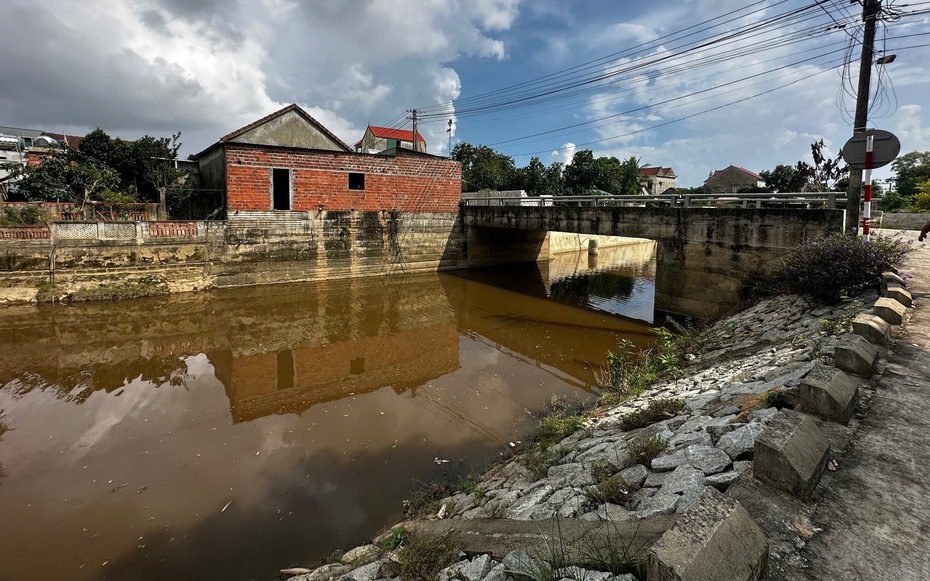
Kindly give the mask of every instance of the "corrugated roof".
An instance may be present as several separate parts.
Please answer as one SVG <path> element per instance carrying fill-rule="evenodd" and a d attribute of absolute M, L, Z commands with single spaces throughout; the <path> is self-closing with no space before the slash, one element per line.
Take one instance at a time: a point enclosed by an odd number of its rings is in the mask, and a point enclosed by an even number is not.
<path fill-rule="evenodd" d="M 672 168 L 661 167 L 657 166 L 658 167 L 648 167 L 640 169 L 640 175 L 646 176 L 655 175 L 666 175 L 673 174 Z"/>
<path fill-rule="evenodd" d="M 413 134 L 412 130 L 405 130 L 382 127 L 368 125 L 368 128 L 374 136 L 378 138 L 399 140 L 400 141 L 413 142 Z M 422 135 L 417 131 L 417 141 L 419 142 L 426 143 Z M 360 146 L 364 138 L 356 143 L 356 147 Z"/>

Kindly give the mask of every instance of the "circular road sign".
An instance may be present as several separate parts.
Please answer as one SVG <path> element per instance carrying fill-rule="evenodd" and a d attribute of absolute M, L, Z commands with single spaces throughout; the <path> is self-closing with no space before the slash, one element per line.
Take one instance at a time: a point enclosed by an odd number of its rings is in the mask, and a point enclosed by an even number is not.
<path fill-rule="evenodd" d="M 899 139 L 893 134 L 884 130 L 873 129 L 853 135 L 842 148 L 842 157 L 852 169 L 865 169 L 866 155 L 866 138 L 871 135 L 873 139 L 872 169 L 883 167 L 895 159 L 900 152 L 901 146 Z"/>

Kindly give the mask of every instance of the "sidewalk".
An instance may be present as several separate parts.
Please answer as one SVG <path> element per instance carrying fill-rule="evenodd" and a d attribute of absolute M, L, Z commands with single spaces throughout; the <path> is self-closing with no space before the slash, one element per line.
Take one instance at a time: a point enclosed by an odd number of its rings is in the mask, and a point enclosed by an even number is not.
<path fill-rule="evenodd" d="M 811 563 L 806 575 L 809 579 L 930 580 L 930 307 L 930 242 L 917 243 L 917 232 L 909 231 L 902 235 L 913 240 L 916 248 L 901 271 L 914 277 L 907 283 L 917 309 L 910 310 L 910 318 L 896 335 L 896 341 L 869 407 L 849 448 L 822 499 L 812 521 L 823 530 L 812 538 L 801 554 Z"/>

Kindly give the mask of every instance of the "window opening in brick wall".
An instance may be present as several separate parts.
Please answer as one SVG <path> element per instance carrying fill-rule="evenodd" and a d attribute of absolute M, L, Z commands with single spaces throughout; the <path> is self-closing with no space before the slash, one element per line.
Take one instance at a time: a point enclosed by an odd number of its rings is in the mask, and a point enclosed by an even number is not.
<path fill-rule="evenodd" d="M 293 351 L 289 350 L 285 351 L 281 351 L 276 354 L 277 372 L 277 390 L 292 389 L 295 385 L 295 364 Z"/>
<path fill-rule="evenodd" d="M 351 190 L 365 190 L 365 173 L 348 173 L 348 188 Z"/>
<path fill-rule="evenodd" d="M 291 182 L 289 169 L 278 169 L 276 168 L 272 170 L 272 187 L 273 209 L 278 210 L 291 210 Z"/>

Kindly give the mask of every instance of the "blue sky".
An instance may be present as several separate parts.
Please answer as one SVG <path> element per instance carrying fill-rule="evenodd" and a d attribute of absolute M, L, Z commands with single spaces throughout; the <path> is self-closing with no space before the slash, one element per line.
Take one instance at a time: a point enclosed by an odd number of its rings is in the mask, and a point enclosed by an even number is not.
<path fill-rule="evenodd" d="M 83 2 L 6 0 L 0 27 L 0 125 L 82 133 L 97 127 L 124 138 L 182 132 L 183 155 L 199 151 L 229 132 L 291 103 L 298 103 L 349 144 L 358 140 L 367 124 L 410 127 L 404 111 L 420 108 L 430 153 L 448 154 L 447 120 L 454 119 L 453 143 L 488 144 L 525 165 L 534 154 L 545 163 L 568 160 L 575 149 L 590 148 L 598 155 L 635 156 L 644 164 L 672 166 L 682 186 L 698 186 L 712 170 L 734 164 L 756 171 L 809 158 L 809 143 L 821 138 L 836 153 L 851 133 L 854 99 L 842 92 L 844 75 L 855 83 L 861 33 L 860 6 L 839 0 L 688 1 L 546 0 L 315 0 L 90 0 Z M 930 1 L 884 1 L 888 16 L 880 23 L 877 48 L 898 54 L 894 63 L 872 69 L 879 87 L 869 125 L 896 132 L 905 151 L 930 150 L 930 76 L 926 64 L 930 41 Z M 540 101 L 538 94 L 558 89 L 553 76 L 589 62 L 577 80 L 613 72 L 608 82 L 588 82 L 584 92 L 555 91 Z M 509 109 L 494 113 L 486 107 L 510 100 L 501 90 L 546 77 Z M 718 42 L 699 52 L 687 43 Z"/>

